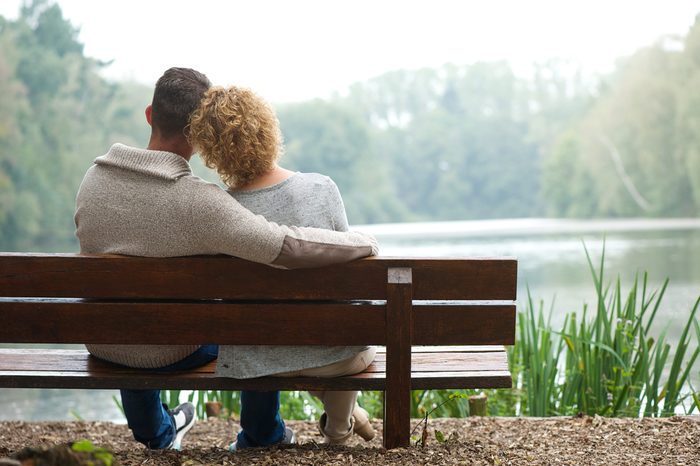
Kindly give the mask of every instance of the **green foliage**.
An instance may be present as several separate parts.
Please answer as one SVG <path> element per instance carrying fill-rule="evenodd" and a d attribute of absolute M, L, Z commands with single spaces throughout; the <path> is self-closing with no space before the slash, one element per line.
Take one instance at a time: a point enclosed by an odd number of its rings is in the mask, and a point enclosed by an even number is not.
<path fill-rule="evenodd" d="M 150 92 L 142 86 L 109 84 L 99 74 L 102 64 L 83 56 L 83 45 L 77 41 L 78 31 L 64 18 L 58 5 L 44 0 L 36 0 L 24 5 L 17 20 L 0 22 L 0 91 L 3 95 L 0 105 L 0 243 L 0 249 L 7 251 L 66 250 L 75 249 L 73 214 L 75 196 L 83 174 L 94 158 L 104 152 L 118 138 L 123 142 L 145 141 L 146 131 L 142 111 L 148 100 L 141 99 Z"/>
<path fill-rule="evenodd" d="M 351 223 L 510 217 L 542 215 L 544 208 L 540 190 L 541 168 L 540 155 L 570 121 L 575 121 L 585 110 L 584 86 L 578 79 L 569 84 L 568 78 L 557 71 L 557 63 L 539 64 L 535 78 L 529 80 L 517 77 L 506 63 L 496 62 L 462 66 L 448 65 L 438 69 L 402 70 L 389 72 L 368 81 L 351 86 L 348 94 L 328 102 L 319 100 L 280 107 L 279 115 L 287 146 L 287 154 L 283 162 L 297 169 L 325 173 L 336 179 L 345 199 Z"/>
<path fill-rule="evenodd" d="M 353 85 L 348 96 L 337 100 L 362 115 L 371 135 L 371 148 L 376 155 L 375 166 L 389 175 L 382 180 L 398 197 L 402 206 L 411 215 L 390 220 L 437 220 L 526 216 L 539 213 L 539 159 L 536 146 L 530 142 L 527 104 L 530 93 L 523 80 L 516 78 L 505 63 L 479 63 L 474 65 L 459 67 L 449 65 L 442 68 L 391 72 L 364 83 Z M 367 167 L 362 173 L 371 173 L 374 167 Z"/>
<path fill-rule="evenodd" d="M 372 146 L 371 128 L 364 122 L 360 115 L 342 104 L 315 100 L 304 103 L 282 106 L 278 112 L 285 139 L 286 152 L 281 164 L 300 171 L 321 173 L 331 177 L 337 184 L 343 196 L 349 220 L 352 224 L 389 221 L 406 215 L 390 185 L 386 183 L 389 168 L 385 159 L 381 157 Z"/>
<path fill-rule="evenodd" d="M 519 367 L 514 379 L 515 395 L 520 398 L 518 414 L 538 416 L 586 414 L 612 416 L 670 416 L 681 407 L 687 411 L 693 411 L 692 401 L 697 397 L 689 383 L 689 377 L 700 353 L 700 334 L 697 317 L 700 297 L 688 315 L 684 330 L 673 353 L 665 337 L 665 330 L 656 338 L 650 336 L 651 327 L 661 303 L 668 281 L 659 290 L 649 293 L 647 287 L 647 273 L 640 279 L 636 276 L 629 293 L 623 294 L 619 276 L 612 285 L 604 283 L 604 251 L 598 268 L 594 267 L 590 257 L 586 252 L 597 299 L 595 310 L 590 317 L 585 305 L 580 319 L 575 312 L 567 315 L 560 331 L 555 331 L 548 319 L 544 319 L 541 305 L 536 315 L 530 298 L 526 310 L 518 314 L 518 332 L 511 362 Z M 693 329 L 696 336 L 694 346 L 691 341 Z"/>
<path fill-rule="evenodd" d="M 536 315 L 532 298 L 528 289 L 528 299 L 525 313 L 520 313 L 518 321 L 518 342 L 515 346 L 515 352 L 510 356 L 515 356 L 515 360 L 520 362 L 520 377 L 527 389 L 524 393 L 525 398 L 523 402 L 531 416 L 545 416 L 553 414 L 552 400 L 556 398 L 556 379 L 559 362 L 563 347 L 563 340 L 557 339 L 551 328 L 550 319 L 544 317 L 542 302 Z"/>
<path fill-rule="evenodd" d="M 446 441 L 446 439 L 443 432 L 438 430 L 435 431 L 435 436 L 436 440 L 440 443 L 445 443 Z"/>
<path fill-rule="evenodd" d="M 90 440 L 81 440 L 71 444 L 71 450 L 77 453 L 83 453 L 88 454 L 90 458 L 99 461 L 95 463 L 89 460 L 84 464 L 97 464 L 108 466 L 112 466 L 114 463 L 114 459 L 112 453 L 108 450 L 101 447 L 96 447 Z"/>
<path fill-rule="evenodd" d="M 410 433 L 410 437 L 418 447 L 419 446 L 424 447 L 426 443 L 428 435 L 428 423 L 431 415 L 437 415 L 437 411 L 444 406 L 453 401 L 467 399 L 467 396 L 458 392 L 454 392 L 446 394 L 446 395 L 439 405 L 435 405 L 431 410 L 424 413 L 422 421 L 416 425 Z M 446 440 L 443 433 L 436 430 L 435 435 L 436 440 L 440 443 L 444 443 Z M 422 425 L 422 434 L 419 439 L 414 436 L 414 434 Z"/>
<path fill-rule="evenodd" d="M 568 128 L 555 137 L 553 146 L 544 152 L 543 192 L 550 215 L 591 217 L 598 216 L 697 216 L 700 212 L 700 93 L 700 63 L 697 58 L 700 47 L 700 17 L 681 44 L 679 39 L 667 38 L 650 47 L 638 51 L 620 63 L 616 72 L 603 78 L 587 111 L 568 124 Z"/>
<path fill-rule="evenodd" d="M 182 402 L 184 398 L 193 403 L 196 409 L 196 415 L 201 419 L 206 418 L 206 403 L 213 401 L 220 402 L 222 408 L 220 416 L 224 417 L 237 416 L 240 412 L 240 391 L 211 390 L 191 391 L 184 392 L 179 390 L 161 390 L 161 401 L 172 409 Z M 285 419 L 317 419 L 323 411 L 322 403 L 307 392 L 292 391 L 281 393 L 281 403 L 280 412 Z M 119 404 L 115 398 L 115 403 Z"/>

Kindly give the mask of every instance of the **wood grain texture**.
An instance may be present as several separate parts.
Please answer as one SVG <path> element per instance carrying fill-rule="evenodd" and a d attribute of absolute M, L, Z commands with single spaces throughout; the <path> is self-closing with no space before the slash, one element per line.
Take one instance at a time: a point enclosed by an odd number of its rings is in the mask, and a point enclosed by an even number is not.
<path fill-rule="evenodd" d="M 410 439 L 410 415 L 411 399 L 410 395 L 411 381 L 411 346 L 413 326 L 412 291 L 412 278 L 410 272 L 403 268 L 394 269 L 390 268 L 388 272 L 386 315 L 386 371 L 387 375 L 386 388 L 384 395 L 384 423 L 383 434 L 384 445 L 387 449 L 408 446 Z"/>
<path fill-rule="evenodd" d="M 479 353 L 451 353 L 448 358 L 444 353 L 413 353 L 411 358 L 412 372 L 448 372 L 460 367 L 472 370 L 494 370 L 494 368 L 499 368 L 496 370 L 508 370 L 506 353 L 502 350 L 501 352 Z M 374 361 L 366 370 L 366 372 L 386 372 L 386 353 L 378 353 Z"/>
<path fill-rule="evenodd" d="M 140 302 L 38 301 L 0 300 L 0 341 L 7 343 L 102 343 L 125 344 L 172 344 L 176 334 L 178 344 L 275 344 L 354 345 L 384 344 L 385 332 L 384 305 L 336 303 L 315 303 L 311 306 L 303 303 L 198 303 L 192 302 L 178 303 Z"/>
<path fill-rule="evenodd" d="M 7 370 L 53 370 L 59 367 L 65 371 L 76 371 L 81 372 L 90 371 L 133 370 L 115 365 L 91 356 L 85 349 L 11 348 L 0 348 L 0 371 Z M 507 370 L 507 361 L 505 349 L 501 346 L 478 347 L 462 346 L 449 347 L 413 347 L 411 355 L 412 373 L 431 372 L 430 365 L 436 362 L 448 365 L 461 371 L 480 370 Z M 386 352 L 384 348 L 378 347 L 375 359 L 365 372 L 383 372 L 386 365 Z M 192 372 L 213 373 L 215 369 L 213 363 L 187 371 Z M 487 367 L 483 367 L 482 361 L 488 361 Z"/>
<path fill-rule="evenodd" d="M 172 258 L 153 258 L 101 255 L 1 253 L 0 258 L 0 296 L 181 299 L 386 299 L 386 276 L 388 267 L 410 267 L 413 273 L 414 299 L 514 300 L 516 295 L 517 260 L 509 258 L 422 259 L 373 257 L 344 264 L 315 269 L 293 270 L 281 270 L 235 258 L 224 256 L 203 256 Z"/>
<path fill-rule="evenodd" d="M 413 344 L 420 345 L 433 345 L 437 344 L 448 345 L 470 344 L 479 345 L 513 345 L 515 340 L 515 322 L 516 310 L 515 305 L 428 305 L 413 306 L 414 312 L 413 318 L 414 332 Z"/>
<path fill-rule="evenodd" d="M 5 323 L 0 329 L 0 341 L 7 343 L 73 343 L 170 344 L 174 333 L 181 344 L 298 344 L 321 345 L 385 345 L 385 305 L 381 302 L 293 302 L 281 303 L 259 302 L 150 302 L 134 301 L 116 302 L 40 299 L 28 301 L 18 298 L 0 299 L 0 321 Z M 515 305 L 452 305 L 448 303 L 439 305 L 423 304 L 413 306 L 413 343 L 419 345 L 444 344 L 513 345 L 515 330 Z"/>
<path fill-rule="evenodd" d="M 384 363 L 383 352 L 365 372 L 350 377 L 328 378 L 304 377 L 289 378 L 267 377 L 246 380 L 216 377 L 214 362 L 191 371 L 167 374 L 138 369 L 132 369 L 111 364 L 93 357 L 83 350 L 27 349 L 0 349 L 0 388 L 79 388 L 104 389 L 133 388 L 251 390 L 269 390 L 273 389 L 298 390 L 327 389 L 382 390 L 386 390 L 386 373 L 380 369 Z M 505 388 L 511 386 L 511 376 L 507 369 L 506 355 L 501 347 L 501 351 L 432 353 L 427 359 L 422 352 L 412 354 L 411 389 Z M 442 359 L 451 371 L 435 371 L 434 358 Z M 490 364 L 474 363 L 482 359 L 491 360 Z"/>
<path fill-rule="evenodd" d="M 412 354 L 427 352 L 428 353 L 447 353 L 454 352 L 479 353 L 498 352 L 502 352 L 504 349 L 502 345 L 440 345 L 422 346 L 412 345 Z M 383 347 L 378 347 L 377 351 L 378 355 L 386 351 Z"/>

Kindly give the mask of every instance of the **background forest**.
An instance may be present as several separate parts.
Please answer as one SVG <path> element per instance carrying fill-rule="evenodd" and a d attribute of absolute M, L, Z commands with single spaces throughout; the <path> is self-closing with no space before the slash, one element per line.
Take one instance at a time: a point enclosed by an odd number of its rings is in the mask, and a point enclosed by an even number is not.
<path fill-rule="evenodd" d="M 486 62 L 390 72 L 353 86 L 332 98 L 276 106 L 286 142 L 283 164 L 290 168 L 324 173 L 334 178 L 342 191 L 351 224 L 412 221 L 531 217 L 692 217 L 700 215 L 700 17 L 684 38 L 666 38 L 619 61 L 616 70 L 608 76 L 584 77 L 567 63 L 555 61 L 536 64 L 530 77 L 517 76 L 507 62 Z M 64 19 L 59 6 L 37 1 L 24 7 L 17 20 L 0 19 L 0 249 L 7 251 L 48 251 L 77 250 L 73 221 L 74 198 L 83 175 L 95 157 L 104 153 L 114 141 L 144 147 L 149 135 L 143 112 L 151 97 L 150 85 L 105 80 L 100 72 L 107 64 L 85 56 L 76 28 Z M 195 171 L 214 180 L 196 160 Z"/>

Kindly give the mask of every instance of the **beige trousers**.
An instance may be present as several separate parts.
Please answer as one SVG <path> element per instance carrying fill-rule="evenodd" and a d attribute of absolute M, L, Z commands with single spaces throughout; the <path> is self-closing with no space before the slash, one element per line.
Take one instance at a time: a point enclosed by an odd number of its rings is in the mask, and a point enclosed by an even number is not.
<path fill-rule="evenodd" d="M 358 393 L 357 391 L 310 391 L 309 393 L 317 397 L 322 401 L 327 418 L 325 427 L 323 426 L 325 434 L 329 437 L 336 438 L 346 435 L 351 428 L 351 419 Z M 324 366 L 277 374 L 275 376 L 293 377 L 298 376 L 323 377 L 337 377 L 355 374 L 363 371 L 371 364 L 376 354 L 376 347 L 368 347 L 367 349 L 350 358 Z"/>

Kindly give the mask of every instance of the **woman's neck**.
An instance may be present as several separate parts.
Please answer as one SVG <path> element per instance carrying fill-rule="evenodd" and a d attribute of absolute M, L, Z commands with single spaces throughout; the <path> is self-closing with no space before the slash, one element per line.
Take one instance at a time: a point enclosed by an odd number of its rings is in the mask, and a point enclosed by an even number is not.
<path fill-rule="evenodd" d="M 263 174 L 251 182 L 243 186 L 236 187 L 233 191 L 250 191 L 264 188 L 278 184 L 292 176 L 295 172 L 281 167 L 276 164 L 271 170 Z"/>

